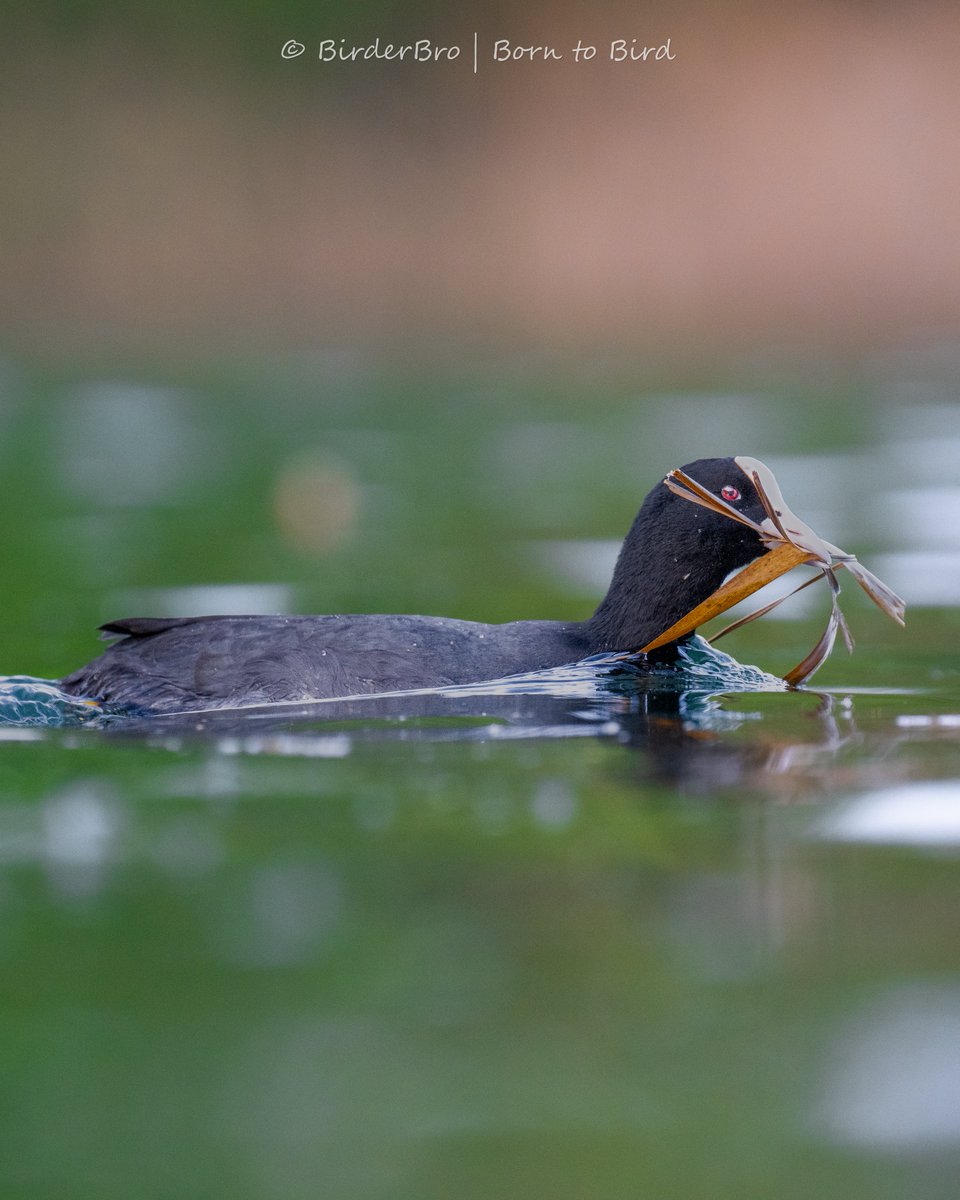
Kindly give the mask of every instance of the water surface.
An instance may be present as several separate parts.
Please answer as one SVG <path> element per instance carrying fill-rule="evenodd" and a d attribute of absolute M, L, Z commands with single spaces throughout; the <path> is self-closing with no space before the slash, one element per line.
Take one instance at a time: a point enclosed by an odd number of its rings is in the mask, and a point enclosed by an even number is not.
<path fill-rule="evenodd" d="M 653 682 L 603 662 L 493 686 L 148 719 L 75 705 L 47 682 L 95 654 L 98 622 L 180 602 L 270 606 L 298 611 L 423 611 L 486 619 L 584 615 L 593 597 L 590 573 L 557 571 L 556 543 L 596 547 L 623 532 L 650 478 L 708 448 L 680 446 L 680 417 L 699 414 L 700 430 L 770 462 L 800 515 L 884 573 L 874 555 L 956 552 L 944 534 L 896 524 L 912 502 L 908 455 L 927 434 L 923 412 L 835 390 L 801 422 L 786 401 L 777 412 L 778 446 L 746 444 L 757 401 L 698 397 L 611 394 L 587 423 L 574 400 L 518 388 L 455 410 L 443 389 L 401 397 L 368 379 L 303 395 L 273 390 L 270 414 L 242 387 L 140 388 L 126 423 L 122 386 L 49 380 L 8 398 L 7 495 L 31 499 L 0 514 L 6 604 L 0 699 L 0 959 L 2 966 L 0 1181 L 4 1195 L 38 1197 L 405 1198 L 580 1197 L 953 1198 L 960 1164 L 960 817 L 960 620 L 933 593 L 950 575 L 910 568 L 918 593 L 901 632 L 844 588 L 857 653 L 838 651 L 804 691 L 775 682 L 817 639 L 824 607 L 754 624 L 721 644 L 755 672 L 704 655 L 683 674 Z M 948 485 L 949 463 L 927 453 L 924 488 Z"/>

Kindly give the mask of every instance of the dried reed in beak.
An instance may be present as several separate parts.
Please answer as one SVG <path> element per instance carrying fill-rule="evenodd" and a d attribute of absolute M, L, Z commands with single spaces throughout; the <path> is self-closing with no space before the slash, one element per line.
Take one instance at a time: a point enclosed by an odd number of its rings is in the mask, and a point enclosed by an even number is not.
<path fill-rule="evenodd" d="M 798 686 L 810 678 L 831 653 L 838 630 L 850 652 L 854 644 L 838 603 L 839 585 L 835 573 L 845 567 L 875 604 L 896 622 L 904 625 L 905 602 L 852 556 L 822 539 L 787 507 L 771 469 L 755 458 L 739 457 L 734 461 L 752 482 L 768 517 L 759 524 L 679 470 L 670 471 L 663 483 L 679 497 L 745 525 L 757 532 L 769 550 L 727 581 L 709 597 L 641 649 L 643 654 L 678 639 L 803 562 L 819 567 L 819 573 L 789 595 L 825 577 L 831 589 L 831 609 L 826 628 L 812 651 L 783 677 L 790 686 Z M 784 596 L 731 624 L 712 640 L 770 612 L 788 596 Z"/>

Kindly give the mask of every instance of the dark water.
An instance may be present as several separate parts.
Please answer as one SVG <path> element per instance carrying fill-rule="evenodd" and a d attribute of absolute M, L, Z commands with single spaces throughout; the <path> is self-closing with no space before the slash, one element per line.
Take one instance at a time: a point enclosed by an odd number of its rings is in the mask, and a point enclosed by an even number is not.
<path fill-rule="evenodd" d="M 945 595 L 957 549 L 949 522 L 898 526 L 914 495 L 905 464 L 924 437 L 924 407 L 836 394 L 792 427 L 789 404 L 760 430 L 753 401 L 611 397 L 588 425 L 564 400 L 514 392 L 473 425 L 441 396 L 395 410 L 385 390 L 328 383 L 324 407 L 274 394 L 269 420 L 244 390 L 115 390 L 48 380 L 8 397 L 3 426 L 7 494 L 31 500 L 0 515 L 7 608 L 2 659 L 0 690 L 0 1194 L 25 1197 L 534 1198 L 955 1197 L 960 1168 L 960 621 Z M 751 670 L 698 646 L 682 674 L 651 679 L 603 661 L 493 686 L 147 720 L 71 702 L 47 682 L 97 651 L 89 630 L 108 617 L 224 603 L 314 611 L 438 611 L 484 618 L 583 614 L 592 559 L 625 529 L 648 476 L 692 457 L 667 432 L 692 404 L 704 425 L 758 439 L 732 448 L 770 460 L 796 510 L 885 575 L 907 554 L 908 629 L 899 631 L 844 589 L 858 650 L 836 654 L 804 691 L 786 691 L 772 675 L 798 662 L 820 633 L 823 607 L 756 624 L 722 644 Z M 638 427 L 663 431 L 657 462 L 604 470 L 604 460 Z M 927 439 L 922 480 L 949 512 L 952 461 Z M 329 517 L 325 543 L 296 516 L 310 506 Z M 116 439 L 137 466 L 110 474 Z M 318 447 L 304 457 L 304 428 Z"/>

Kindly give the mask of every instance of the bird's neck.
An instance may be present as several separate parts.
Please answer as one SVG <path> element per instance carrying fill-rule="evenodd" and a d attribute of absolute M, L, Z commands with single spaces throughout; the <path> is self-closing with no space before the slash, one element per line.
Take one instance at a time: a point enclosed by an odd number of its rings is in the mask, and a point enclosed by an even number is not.
<path fill-rule="evenodd" d="M 593 652 L 638 650 L 668 628 L 719 587 L 729 569 L 701 538 L 696 527 L 673 532 L 679 536 L 666 536 L 658 511 L 645 505 L 638 515 L 621 549 L 608 591 L 592 617 L 584 623 L 584 632 Z"/>

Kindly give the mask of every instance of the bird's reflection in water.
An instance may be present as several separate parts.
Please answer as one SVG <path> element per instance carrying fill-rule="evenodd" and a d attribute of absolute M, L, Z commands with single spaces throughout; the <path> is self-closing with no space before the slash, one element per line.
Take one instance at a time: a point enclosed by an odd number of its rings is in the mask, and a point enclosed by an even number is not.
<path fill-rule="evenodd" d="M 683 687 L 683 676 L 651 678 L 629 670 L 614 670 L 579 680 L 543 681 L 541 690 L 534 679 L 456 689 L 400 693 L 379 696 L 123 719 L 104 728 L 110 738 L 132 738 L 175 748 L 194 741 L 212 745 L 224 753 L 324 758 L 347 756 L 355 744 L 365 742 L 488 743 L 589 738 L 636 753 L 630 768 L 641 779 L 669 783 L 699 792 L 728 787 L 778 768 L 789 769 L 795 758 L 833 751 L 844 741 L 830 695 L 777 692 L 781 701 L 796 706 L 796 736 L 769 729 L 751 701 L 763 693 L 723 691 L 702 683 Z"/>

